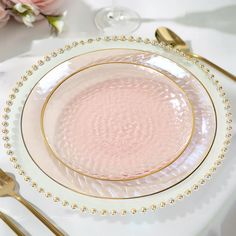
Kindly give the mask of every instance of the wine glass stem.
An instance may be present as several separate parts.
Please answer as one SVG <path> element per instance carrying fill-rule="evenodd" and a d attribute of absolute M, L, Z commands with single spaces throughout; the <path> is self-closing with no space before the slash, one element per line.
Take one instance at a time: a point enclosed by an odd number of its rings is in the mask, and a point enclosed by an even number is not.
<path fill-rule="evenodd" d="M 112 0 L 111 10 L 109 16 L 109 18 L 115 20 L 115 21 L 119 21 L 120 17 L 120 11 L 116 11 L 117 4 L 116 0 Z"/>
<path fill-rule="evenodd" d="M 114 9 L 117 4 L 116 5 L 116 0 L 112 0 L 112 9 Z"/>

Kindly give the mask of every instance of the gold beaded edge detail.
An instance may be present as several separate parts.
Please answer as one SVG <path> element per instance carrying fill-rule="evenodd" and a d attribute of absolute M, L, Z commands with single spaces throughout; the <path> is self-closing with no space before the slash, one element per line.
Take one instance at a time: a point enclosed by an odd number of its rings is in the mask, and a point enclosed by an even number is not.
<path fill-rule="evenodd" d="M 129 214 L 134 215 L 139 212 L 144 214 L 148 211 L 155 211 L 159 208 L 163 208 L 169 205 L 173 205 L 179 200 L 181 200 L 185 197 L 189 196 L 193 192 L 199 189 L 200 186 L 205 184 L 207 180 L 209 180 L 218 167 L 221 165 L 224 158 L 232 137 L 231 130 L 232 132 L 232 114 L 230 111 L 230 104 L 220 83 L 205 65 L 201 63 L 198 59 L 192 58 L 181 51 L 173 48 L 174 47 L 163 42 L 159 43 L 155 40 L 143 39 L 141 37 L 125 36 L 113 36 L 111 37 L 107 36 L 103 38 L 99 37 L 95 39 L 91 39 L 71 42 L 71 45 L 67 45 L 63 48 L 58 49 L 45 56 L 41 59 L 28 70 L 26 72 L 16 84 L 9 96 L 4 109 L 2 125 L 2 138 L 4 142 L 4 147 L 6 150 L 6 154 L 10 157 L 10 161 L 12 162 L 14 167 L 20 175 L 22 175 L 25 181 L 30 183 L 31 186 L 47 198 L 51 198 L 56 203 L 60 203 L 64 206 L 69 206 L 73 209 L 77 209 L 83 213 L 85 212 L 93 214 L 98 214 L 103 216 L 110 215 L 125 215 Z M 184 193 L 177 194 L 175 198 L 170 198 L 169 200 L 160 202 L 149 206 L 144 206 L 139 209 L 132 208 L 128 210 L 124 209 L 118 211 L 114 209 L 110 211 L 105 209 L 99 210 L 92 208 L 90 209 L 85 206 L 79 206 L 75 203 L 69 203 L 67 200 L 61 199 L 57 196 L 54 196 L 51 192 L 47 192 L 44 188 L 40 187 L 36 182 L 29 177 L 18 163 L 13 151 L 11 150 L 11 146 L 8 134 L 9 133 L 8 126 L 9 113 L 11 112 L 11 107 L 20 89 L 33 73 L 36 71 L 46 63 L 59 55 L 76 47 L 86 44 L 90 44 L 95 41 L 125 41 L 143 43 L 161 47 L 165 50 L 174 52 L 182 57 L 198 66 L 202 71 L 206 73 L 209 80 L 215 85 L 224 105 L 227 126 L 226 127 L 226 133 L 221 151 L 213 165 L 203 177 L 189 189 L 186 189 Z"/>

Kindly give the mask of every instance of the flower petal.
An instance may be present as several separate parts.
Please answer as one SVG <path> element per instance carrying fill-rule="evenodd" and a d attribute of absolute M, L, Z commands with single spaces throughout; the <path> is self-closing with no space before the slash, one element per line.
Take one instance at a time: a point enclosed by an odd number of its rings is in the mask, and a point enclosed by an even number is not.
<path fill-rule="evenodd" d="M 23 22 L 26 26 L 31 27 L 34 25 L 32 24 L 35 20 L 36 19 L 34 15 L 32 14 L 28 14 L 24 16 L 23 15 L 22 20 Z"/>
<path fill-rule="evenodd" d="M 20 13 L 23 13 L 27 11 L 28 9 L 25 4 L 19 3 L 18 3 L 14 5 L 13 8 L 15 10 Z"/>
<path fill-rule="evenodd" d="M 62 19 L 64 17 L 60 16 L 48 16 L 46 17 L 53 30 L 57 31 L 55 32 L 57 33 L 61 33 L 63 29 L 64 25 L 64 23 Z"/>

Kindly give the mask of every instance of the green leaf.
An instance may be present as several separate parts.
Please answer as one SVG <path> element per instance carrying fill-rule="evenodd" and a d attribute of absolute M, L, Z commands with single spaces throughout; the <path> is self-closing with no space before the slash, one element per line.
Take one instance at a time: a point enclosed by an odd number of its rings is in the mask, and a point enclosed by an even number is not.
<path fill-rule="evenodd" d="M 63 19 L 63 16 L 59 15 L 60 16 L 46 16 L 47 19 L 49 23 L 52 28 L 52 31 L 56 33 L 57 34 L 62 32 L 64 25 L 64 23 L 62 19 Z"/>

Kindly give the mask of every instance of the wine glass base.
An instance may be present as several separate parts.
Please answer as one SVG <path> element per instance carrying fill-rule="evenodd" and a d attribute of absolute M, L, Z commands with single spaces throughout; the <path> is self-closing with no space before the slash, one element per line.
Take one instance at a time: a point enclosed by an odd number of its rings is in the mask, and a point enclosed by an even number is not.
<path fill-rule="evenodd" d="M 134 32 L 140 25 L 140 16 L 136 12 L 124 7 L 106 7 L 108 8 L 103 8 L 97 12 L 96 16 L 95 17 L 95 23 L 98 29 L 107 34 L 125 34 Z"/>

